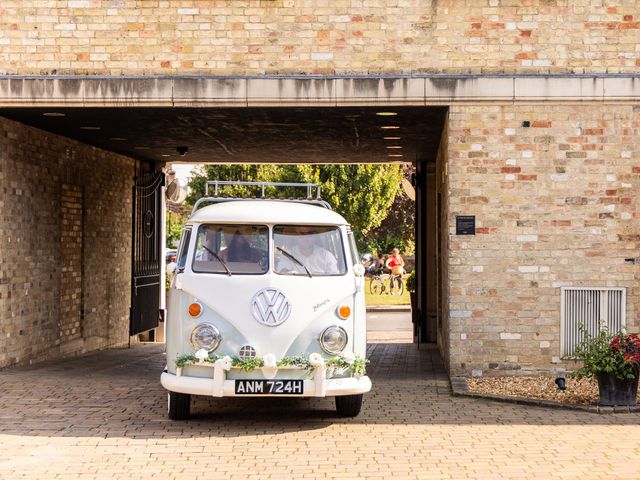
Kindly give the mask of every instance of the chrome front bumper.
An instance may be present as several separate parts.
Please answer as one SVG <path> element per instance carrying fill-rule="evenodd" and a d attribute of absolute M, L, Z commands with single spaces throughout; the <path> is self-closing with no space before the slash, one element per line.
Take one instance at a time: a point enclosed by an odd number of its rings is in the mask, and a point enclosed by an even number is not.
<path fill-rule="evenodd" d="M 303 394 L 279 394 L 275 395 L 265 394 L 254 395 L 250 394 L 243 394 L 239 395 L 235 393 L 235 379 L 227 380 L 225 370 L 216 366 L 214 370 L 213 378 L 206 378 L 183 376 L 180 368 L 175 375 L 168 372 L 161 373 L 161 383 L 164 388 L 170 391 L 188 394 L 218 397 L 225 397 L 240 396 L 244 397 L 253 396 L 269 396 L 318 397 L 362 394 L 371 390 L 372 385 L 368 376 L 357 378 L 352 377 L 344 378 L 334 378 L 326 379 L 326 370 L 318 367 L 314 372 L 312 379 L 303 380 Z M 293 369 L 297 367 L 282 367 L 279 369 Z"/>

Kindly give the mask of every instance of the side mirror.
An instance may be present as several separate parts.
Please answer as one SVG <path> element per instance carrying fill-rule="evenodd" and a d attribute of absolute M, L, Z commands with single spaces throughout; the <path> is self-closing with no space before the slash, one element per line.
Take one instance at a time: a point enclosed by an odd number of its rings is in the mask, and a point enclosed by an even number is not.
<path fill-rule="evenodd" d="M 361 264 L 355 264 L 353 267 L 354 273 L 356 277 L 363 277 L 365 272 L 365 267 Z"/>
<path fill-rule="evenodd" d="M 177 264 L 174 262 L 172 262 L 167 265 L 166 270 L 167 274 L 171 274 L 175 273 L 177 269 Z"/>

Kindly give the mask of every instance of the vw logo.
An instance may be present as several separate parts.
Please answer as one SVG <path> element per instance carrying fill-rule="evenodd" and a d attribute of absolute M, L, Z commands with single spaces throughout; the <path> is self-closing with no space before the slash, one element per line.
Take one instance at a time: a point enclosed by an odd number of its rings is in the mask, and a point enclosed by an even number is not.
<path fill-rule="evenodd" d="M 269 326 L 276 326 L 281 324 L 287 320 L 291 312 L 291 304 L 283 292 L 275 288 L 263 288 L 255 294 L 251 302 L 251 308 L 254 318 L 261 324 Z"/>

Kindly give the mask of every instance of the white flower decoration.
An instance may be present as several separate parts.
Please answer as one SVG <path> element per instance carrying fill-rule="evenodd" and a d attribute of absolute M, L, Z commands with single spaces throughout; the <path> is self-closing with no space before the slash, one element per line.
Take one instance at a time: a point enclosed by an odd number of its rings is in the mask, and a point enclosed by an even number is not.
<path fill-rule="evenodd" d="M 202 348 L 195 353 L 195 357 L 198 359 L 199 363 L 203 363 L 209 357 L 209 353 L 206 349 Z"/>
<path fill-rule="evenodd" d="M 352 352 L 347 352 L 343 354 L 342 355 L 342 359 L 347 363 L 350 365 L 352 365 L 355 361 L 355 354 Z"/>
<path fill-rule="evenodd" d="M 232 361 L 230 357 L 228 356 L 224 356 L 223 358 L 219 359 L 214 364 L 219 365 L 226 371 L 230 370 L 232 365 Z"/>
<path fill-rule="evenodd" d="M 311 366 L 316 367 L 320 367 L 324 366 L 324 362 L 325 363 L 323 358 L 320 354 L 316 353 L 313 353 L 309 355 L 309 362 Z"/>
<path fill-rule="evenodd" d="M 277 367 L 276 359 L 275 355 L 271 354 L 267 354 L 263 357 L 263 361 L 264 367 L 273 368 Z"/>

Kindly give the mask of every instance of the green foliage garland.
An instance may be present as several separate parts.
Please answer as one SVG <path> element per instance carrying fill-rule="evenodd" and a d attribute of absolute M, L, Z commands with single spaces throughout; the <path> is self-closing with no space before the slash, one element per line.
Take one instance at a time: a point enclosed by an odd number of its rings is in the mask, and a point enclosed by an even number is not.
<path fill-rule="evenodd" d="M 338 369 L 343 369 L 350 372 L 353 377 L 358 378 L 366 375 L 366 365 L 369 361 L 356 356 L 354 361 L 350 364 L 343 356 L 336 356 L 329 359 L 325 360 L 325 365 L 329 368 L 334 367 Z M 240 369 L 245 372 L 251 372 L 256 369 L 264 366 L 264 360 L 259 357 L 243 360 L 236 357 L 232 357 L 232 366 Z M 311 365 L 306 357 L 302 355 L 296 355 L 298 356 L 284 357 L 277 362 L 277 367 L 290 366 L 294 366 L 311 370 L 315 369 Z M 185 354 L 177 357 L 175 363 L 177 368 L 183 368 L 188 365 L 198 365 L 199 361 L 194 355 Z M 208 355 L 202 362 L 213 364 L 218 360 L 224 358 L 224 356 L 213 354 Z"/>

